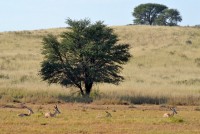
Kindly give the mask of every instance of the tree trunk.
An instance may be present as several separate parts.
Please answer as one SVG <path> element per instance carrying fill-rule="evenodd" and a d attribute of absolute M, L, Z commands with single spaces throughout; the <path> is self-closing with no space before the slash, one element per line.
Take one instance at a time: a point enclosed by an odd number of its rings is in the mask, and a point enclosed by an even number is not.
<path fill-rule="evenodd" d="M 151 24 L 152 26 L 152 22 L 153 23 L 151 19 L 149 21 L 150 26 Z"/>
<path fill-rule="evenodd" d="M 82 87 L 79 87 L 80 91 L 81 91 L 81 95 L 84 96 L 85 95 L 83 90 Z"/>
<path fill-rule="evenodd" d="M 85 92 L 87 96 L 89 96 L 93 85 L 93 82 L 86 82 L 85 85 Z"/>

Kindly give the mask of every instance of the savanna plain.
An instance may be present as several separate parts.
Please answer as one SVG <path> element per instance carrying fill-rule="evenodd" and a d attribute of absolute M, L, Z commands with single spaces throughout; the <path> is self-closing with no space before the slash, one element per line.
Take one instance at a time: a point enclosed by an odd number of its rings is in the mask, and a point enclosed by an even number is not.
<path fill-rule="evenodd" d="M 112 27 L 114 31 L 119 37 L 119 42 L 123 43 L 127 43 L 131 45 L 130 51 L 133 56 L 128 64 L 124 65 L 122 73 L 126 80 L 119 85 L 100 84 L 94 86 L 91 95 L 93 102 L 89 104 L 84 102 L 77 89 L 73 88 L 67 88 L 56 85 L 49 85 L 45 82 L 43 82 L 38 74 L 43 57 L 41 54 L 42 44 L 42 38 L 50 33 L 58 37 L 66 28 L 48 29 L 31 31 L 5 32 L 0 33 L 0 133 L 5 134 L 15 133 L 34 134 L 44 133 L 53 134 L 58 133 L 62 134 L 71 133 L 111 133 L 152 133 L 195 134 L 200 134 L 200 28 L 196 27 L 188 27 L 136 26 L 132 26 L 124 26 Z M 19 106 L 24 103 L 33 109 L 34 115 L 22 118 L 16 115 L 27 111 Z M 52 111 L 55 104 L 57 104 L 61 113 L 57 116 L 53 118 L 44 118 L 44 112 Z M 178 114 L 170 118 L 163 118 L 163 113 L 170 112 L 169 107 L 176 107 Z"/>

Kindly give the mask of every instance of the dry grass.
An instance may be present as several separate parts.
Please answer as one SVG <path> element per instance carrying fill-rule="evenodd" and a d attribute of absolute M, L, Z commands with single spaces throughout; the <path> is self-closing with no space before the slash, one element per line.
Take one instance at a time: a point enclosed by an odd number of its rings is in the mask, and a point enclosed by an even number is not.
<path fill-rule="evenodd" d="M 122 73 L 126 78 L 124 82 L 117 86 L 103 84 L 94 86 L 94 101 L 101 104 L 114 103 L 120 104 L 127 103 L 151 103 L 156 104 L 165 103 L 186 105 L 184 104 L 195 105 L 200 105 L 200 91 L 199 87 L 200 83 L 200 63 L 198 59 L 200 59 L 200 28 L 184 27 L 162 27 L 158 26 L 154 27 L 148 26 L 122 26 L 118 27 L 113 27 L 115 31 L 119 36 L 120 42 L 131 44 L 131 51 L 133 57 L 127 65 L 125 65 Z M 59 28 L 61 29 L 53 29 L 33 31 L 12 32 L 0 33 L 0 95 L 1 101 L 6 102 L 10 100 L 18 100 L 24 102 L 37 102 L 38 98 L 47 98 L 42 102 L 54 102 L 61 101 L 64 99 L 68 99 L 71 94 L 70 89 L 66 90 L 58 85 L 50 86 L 41 80 L 38 73 L 42 59 L 41 51 L 42 43 L 42 38 L 49 33 L 56 35 L 58 35 L 66 29 Z M 73 97 L 72 100 L 77 101 Z"/>
<path fill-rule="evenodd" d="M 61 114 L 54 118 L 45 118 L 43 113 L 46 112 L 51 111 L 54 105 L 34 105 L 26 104 L 31 107 L 35 113 L 31 116 L 22 118 L 16 115 L 27 111 L 23 109 L 9 108 L 1 108 L 0 113 L 0 130 L 1 134 L 10 134 L 8 133 L 17 134 L 35 134 L 44 133 L 53 134 L 57 133 L 62 134 L 79 134 L 77 133 L 86 134 L 102 133 L 107 134 L 136 134 L 140 133 L 145 134 L 159 134 L 163 133 L 178 134 L 199 134 L 200 132 L 199 128 L 200 124 L 200 112 L 195 110 L 195 107 L 181 107 L 177 107 L 178 115 L 176 115 L 172 118 L 163 118 L 162 115 L 166 112 L 171 112 L 165 107 L 161 107 L 153 105 L 150 106 L 146 105 L 136 105 L 133 107 L 126 106 L 108 105 L 90 105 L 71 103 L 70 104 L 58 105 L 61 112 Z M 106 117 L 106 113 L 105 110 L 111 113 L 112 117 Z"/>

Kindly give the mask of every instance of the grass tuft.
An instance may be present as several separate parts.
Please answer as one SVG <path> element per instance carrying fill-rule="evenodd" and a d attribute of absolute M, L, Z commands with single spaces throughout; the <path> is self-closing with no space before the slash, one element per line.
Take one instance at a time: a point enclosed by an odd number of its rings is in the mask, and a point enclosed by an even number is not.
<path fill-rule="evenodd" d="M 170 123 L 183 123 L 184 121 L 182 118 L 178 117 L 172 117 L 170 118 L 169 119 Z"/>

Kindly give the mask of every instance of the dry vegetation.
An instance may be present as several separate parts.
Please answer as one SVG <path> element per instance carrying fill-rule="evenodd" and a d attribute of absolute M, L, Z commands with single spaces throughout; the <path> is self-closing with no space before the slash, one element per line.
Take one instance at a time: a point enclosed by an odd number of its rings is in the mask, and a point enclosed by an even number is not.
<path fill-rule="evenodd" d="M 199 134 L 200 132 L 199 125 L 200 127 L 200 112 L 196 110 L 199 107 L 193 106 L 178 106 L 177 109 L 178 114 L 171 118 L 163 118 L 162 115 L 166 112 L 170 112 L 167 107 L 163 106 L 153 105 L 136 105 L 132 106 L 118 105 L 99 105 L 85 104 L 70 103 L 66 104 L 58 105 L 61 114 L 53 118 L 45 118 L 43 112 L 52 111 L 54 105 L 29 105 L 35 113 L 29 117 L 20 117 L 16 115 L 20 113 L 26 111 L 23 109 L 19 109 L 17 104 L 8 104 L 1 108 L 0 113 L 0 130 L 1 134 L 19 134 L 33 134 L 44 133 L 53 134 L 57 133 L 62 134 L 75 134 L 79 133 L 86 134 L 139 134 L 137 133 L 146 134 L 156 134 L 160 133 L 165 134 Z M 106 112 L 104 111 L 108 111 L 112 117 L 106 117 Z"/>
<path fill-rule="evenodd" d="M 143 103 L 158 104 L 166 103 L 176 105 L 200 105 L 200 41 L 200 28 L 184 27 L 168 27 L 132 26 L 121 26 L 119 27 L 113 27 L 115 31 L 119 36 L 120 42 L 130 43 L 131 47 L 131 52 L 133 57 L 127 65 L 125 65 L 122 73 L 126 78 L 124 82 L 117 86 L 109 85 L 106 84 L 96 85 L 93 89 L 92 97 L 94 98 L 94 103 L 99 104 L 131 104 L 129 103 L 139 104 Z M 66 29 L 61 28 L 59 29 L 53 29 L 33 31 L 9 32 L 0 33 L 0 97 L 1 103 L 13 102 L 18 102 L 45 103 L 69 101 L 69 102 L 78 101 L 83 101 L 77 95 L 76 90 L 66 89 L 57 85 L 49 85 L 41 80 L 38 73 L 42 59 L 41 51 L 42 43 L 42 37 L 50 33 L 58 35 Z"/>

